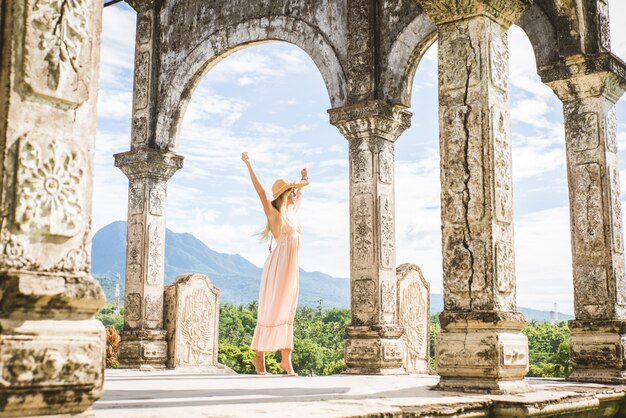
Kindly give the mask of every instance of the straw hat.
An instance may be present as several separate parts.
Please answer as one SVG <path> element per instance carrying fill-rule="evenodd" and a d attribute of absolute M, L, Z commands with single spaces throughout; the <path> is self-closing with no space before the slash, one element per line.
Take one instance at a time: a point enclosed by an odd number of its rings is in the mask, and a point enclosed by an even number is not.
<path fill-rule="evenodd" d="M 288 180 L 284 179 L 278 179 L 273 183 L 272 189 L 273 199 L 277 198 L 283 193 L 288 190 L 292 188 L 299 188 L 309 185 L 308 181 L 304 180 L 297 182 L 292 182 Z"/>

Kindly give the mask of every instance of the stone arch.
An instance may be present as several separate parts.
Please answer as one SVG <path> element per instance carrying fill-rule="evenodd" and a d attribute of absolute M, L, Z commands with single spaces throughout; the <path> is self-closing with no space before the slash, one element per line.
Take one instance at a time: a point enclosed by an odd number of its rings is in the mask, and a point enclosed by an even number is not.
<path fill-rule="evenodd" d="M 206 73 L 222 59 L 234 52 L 250 46 L 273 41 L 282 41 L 290 43 L 304 50 L 313 61 L 319 70 L 325 83 L 332 107 L 340 107 L 346 105 L 347 95 L 347 83 L 344 70 L 336 51 L 323 33 L 301 20 L 281 16 L 270 19 L 264 18 L 249 20 L 214 32 L 198 42 L 181 61 L 173 75 L 159 79 L 159 98 L 157 114 L 156 143 L 158 148 L 174 150 L 185 110 L 195 88 Z"/>
<path fill-rule="evenodd" d="M 384 98 L 407 107 L 411 107 L 411 94 L 413 81 L 418 64 L 429 47 L 437 40 L 437 28 L 423 12 L 410 22 L 402 31 L 392 45 L 387 57 L 386 70 L 382 76 L 382 93 Z"/>
<path fill-rule="evenodd" d="M 538 70 L 543 66 L 557 62 L 559 57 L 557 31 L 549 17 L 539 5 L 533 4 L 521 17 L 516 23 L 526 34 L 529 39 L 534 52 L 536 63 Z"/>

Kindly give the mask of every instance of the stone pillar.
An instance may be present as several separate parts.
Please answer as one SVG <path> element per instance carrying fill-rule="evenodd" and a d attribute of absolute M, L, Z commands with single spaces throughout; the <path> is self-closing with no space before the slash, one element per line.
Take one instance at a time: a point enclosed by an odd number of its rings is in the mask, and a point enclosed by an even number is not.
<path fill-rule="evenodd" d="M 599 59 L 571 63 L 542 70 L 542 77 L 563 102 L 569 192 L 575 311 L 576 319 L 568 323 L 572 334 L 570 341 L 570 360 L 573 370 L 569 380 L 579 381 L 626 383 L 626 287 L 618 157 L 617 152 L 615 104 L 626 88 L 625 65 L 606 55 Z"/>
<path fill-rule="evenodd" d="M 330 120 L 350 142 L 350 239 L 351 325 L 347 327 L 346 357 L 347 373 L 362 374 L 380 374 L 403 373 L 404 344 L 402 338 L 403 328 L 398 325 L 397 302 L 397 282 L 395 264 L 394 151 L 394 142 L 410 124 L 410 113 L 401 106 L 394 106 L 380 100 L 371 100 L 346 107 L 329 110 Z"/>
<path fill-rule="evenodd" d="M 115 163 L 129 179 L 125 297 L 124 327 L 121 336 L 119 351 L 120 368 L 164 368 L 167 360 L 167 349 L 166 334 L 163 325 L 164 258 L 166 225 L 165 218 L 167 181 L 182 165 L 182 157 L 171 152 L 142 148 L 115 155 Z"/>
<path fill-rule="evenodd" d="M 508 99 L 508 52 L 507 29 L 522 13 L 529 4 L 524 0 L 489 1 L 417 0 L 419 4 L 438 27 L 439 57 L 439 123 L 440 129 L 443 271 L 444 275 L 444 310 L 440 317 L 442 331 L 436 341 L 436 367 L 440 377 L 439 389 L 504 393 L 522 392 L 530 389 L 523 379 L 528 369 L 528 347 L 526 338 L 521 332 L 526 320 L 516 309 L 515 291 L 510 122 Z"/>
<path fill-rule="evenodd" d="M 0 13 L 0 173 L 0 416 L 78 413 L 89 408 L 102 392 L 104 365 L 104 327 L 93 316 L 105 302 L 103 291 L 90 274 L 90 243 L 93 161 L 95 134 L 102 2 L 76 0 L 72 2 L 24 0 L 0 2 Z"/>

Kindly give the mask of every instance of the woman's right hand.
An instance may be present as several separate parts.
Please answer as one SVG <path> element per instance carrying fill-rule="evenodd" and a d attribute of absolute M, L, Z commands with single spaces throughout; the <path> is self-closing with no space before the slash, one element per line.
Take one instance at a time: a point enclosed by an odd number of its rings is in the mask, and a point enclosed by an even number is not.
<path fill-rule="evenodd" d="M 249 164 L 250 164 L 250 158 L 248 152 L 243 152 L 241 158 L 244 163 Z"/>

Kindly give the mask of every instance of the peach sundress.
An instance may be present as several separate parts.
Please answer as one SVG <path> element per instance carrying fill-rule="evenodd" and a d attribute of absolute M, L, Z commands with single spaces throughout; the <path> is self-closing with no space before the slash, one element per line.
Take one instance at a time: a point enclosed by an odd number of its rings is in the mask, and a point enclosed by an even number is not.
<path fill-rule="evenodd" d="M 276 247 L 272 249 L 264 265 L 260 286 L 257 322 L 252 341 L 251 348 L 256 351 L 269 352 L 285 349 L 293 349 L 293 324 L 297 306 L 299 289 L 299 269 L 298 264 L 301 247 L 301 228 L 292 220 L 284 219 Z M 298 192 L 296 210 L 302 194 Z"/>

